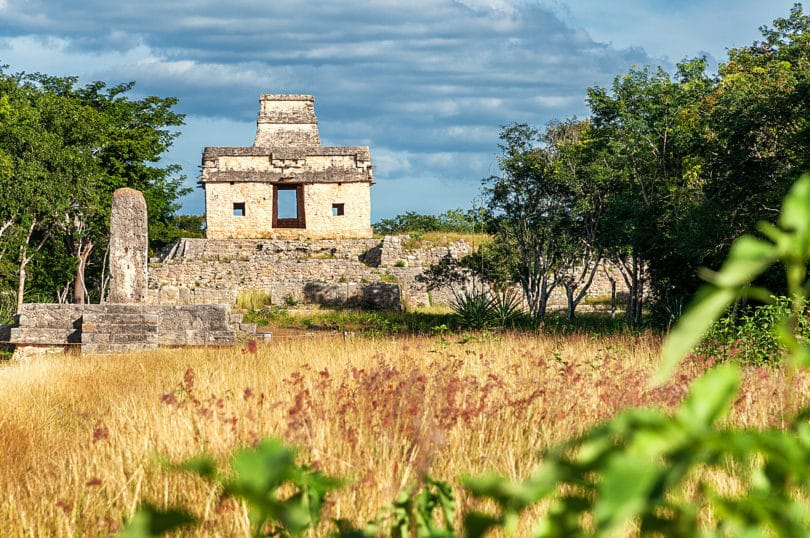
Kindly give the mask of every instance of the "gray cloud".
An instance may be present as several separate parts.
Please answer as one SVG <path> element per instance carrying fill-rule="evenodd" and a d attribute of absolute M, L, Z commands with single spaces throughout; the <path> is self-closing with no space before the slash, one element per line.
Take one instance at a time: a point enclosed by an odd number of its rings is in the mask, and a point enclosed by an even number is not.
<path fill-rule="evenodd" d="M 522 0 L 418 0 L 406 4 L 389 0 L 358 2 L 268 0 L 227 2 L 202 0 L 191 2 L 146 0 L 142 2 L 6 0 L 0 32 L 0 60 L 23 59 L 11 68 L 28 70 L 73 69 L 85 79 L 136 80 L 138 93 L 179 96 L 179 109 L 196 119 L 185 130 L 227 120 L 230 135 L 235 135 L 237 125 L 244 124 L 241 146 L 251 144 L 259 92 L 314 93 L 323 141 L 334 144 L 368 144 L 379 158 L 375 191 L 375 218 L 406 210 L 427 208 L 425 192 L 408 195 L 403 183 L 409 181 L 437 192 L 430 202 L 457 199 L 462 206 L 477 194 L 481 178 L 492 174 L 499 126 L 516 121 L 540 125 L 554 118 L 585 113 L 584 90 L 592 84 L 607 84 L 630 65 L 652 62 L 642 48 L 618 49 L 592 40 L 588 33 L 568 23 L 548 7 Z M 201 143 L 194 155 L 187 143 L 172 154 L 193 178 L 202 145 L 216 145 L 214 133 L 194 132 L 192 139 Z M 187 201 L 189 211 L 201 211 L 199 192 Z"/>

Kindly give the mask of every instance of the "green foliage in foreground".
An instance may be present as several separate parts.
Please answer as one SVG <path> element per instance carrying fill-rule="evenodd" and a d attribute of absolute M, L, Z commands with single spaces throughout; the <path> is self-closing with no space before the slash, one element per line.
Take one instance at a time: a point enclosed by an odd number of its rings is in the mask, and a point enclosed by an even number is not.
<path fill-rule="evenodd" d="M 575 438 L 543 451 L 543 465 L 523 482 L 495 475 L 462 478 L 462 485 L 472 496 L 489 501 L 496 509 L 461 514 L 464 536 L 479 537 L 496 528 L 513 537 L 523 512 L 545 501 L 550 508 L 533 523 L 532 536 L 546 537 L 650 535 L 661 536 L 803 536 L 810 523 L 810 408 L 784 410 L 787 427 L 783 429 L 750 430 L 716 425 L 736 400 L 740 381 L 740 366 L 728 363 L 710 370 L 692 384 L 688 396 L 672 415 L 656 409 L 631 409 Z M 778 226 L 765 223 L 759 227 L 768 240 L 745 236 L 733 243 L 729 257 L 719 272 L 704 275 L 709 282 L 665 342 L 659 381 L 663 382 L 735 299 L 744 294 L 762 299 L 770 297 L 766 290 L 750 287 L 750 282 L 777 261 L 785 265 L 791 306 L 788 315 L 774 325 L 772 330 L 787 353 L 789 371 L 810 365 L 810 345 L 800 342 L 795 333 L 798 314 L 804 311 L 810 286 L 806 268 L 810 258 L 810 175 L 804 175 L 784 200 Z M 258 449 L 238 451 L 232 460 L 233 476 L 220 479 L 212 462 L 204 457 L 179 465 L 220 484 L 224 492 L 246 503 L 256 537 L 268 534 L 297 535 L 317 523 L 323 498 L 339 482 L 293 464 L 292 451 L 276 441 L 265 441 Z M 448 484 L 424 477 L 421 488 L 405 492 L 364 529 L 354 529 L 346 521 L 338 522 L 336 536 L 382 536 L 455 537 L 453 522 L 456 510 L 452 488 Z M 130 536 L 154 536 L 149 530 L 170 517 L 177 527 L 185 521 L 177 511 L 160 513 L 148 505 L 135 514 L 125 532 Z M 722 474 L 733 473 L 738 492 L 729 495 L 715 490 L 704 478 L 711 471 Z M 293 495 L 282 503 L 276 496 L 277 488 L 284 482 L 293 484 Z"/>

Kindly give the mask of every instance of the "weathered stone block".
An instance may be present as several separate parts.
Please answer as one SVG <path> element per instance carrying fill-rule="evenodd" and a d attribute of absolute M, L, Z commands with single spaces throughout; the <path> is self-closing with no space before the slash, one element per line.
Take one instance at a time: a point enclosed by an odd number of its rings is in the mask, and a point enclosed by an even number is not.
<path fill-rule="evenodd" d="M 123 188 L 115 191 L 111 210 L 110 225 L 109 257 L 110 261 L 110 289 L 108 299 L 109 303 L 145 303 L 148 285 L 147 269 L 148 247 L 148 231 L 146 203 L 142 193 L 133 189 Z"/>

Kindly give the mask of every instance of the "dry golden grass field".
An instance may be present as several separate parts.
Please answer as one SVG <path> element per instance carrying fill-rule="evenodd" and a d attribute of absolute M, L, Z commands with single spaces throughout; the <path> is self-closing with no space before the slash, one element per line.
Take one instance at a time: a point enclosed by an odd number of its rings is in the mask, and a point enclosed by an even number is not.
<path fill-rule="evenodd" d="M 332 517 L 347 518 L 361 525 L 424 471 L 455 484 L 461 475 L 494 471 L 515 478 L 526 476 L 539 462 L 538 451 L 549 444 L 570 436 L 630 405 L 673 406 L 684 396 L 689 381 L 708 366 L 697 359 L 685 364 L 669 385 L 651 390 L 646 381 L 656 367 L 659 339 L 651 334 L 594 337 L 583 334 L 556 337 L 524 334 L 488 337 L 300 338 L 234 348 L 164 350 L 113 356 L 45 356 L 0 365 L 0 536 L 106 536 L 115 533 L 143 500 L 160 506 L 189 506 L 204 522 L 188 536 L 248 536 L 248 520 L 243 506 L 219 498 L 218 492 L 200 479 L 165 469 L 157 456 L 176 461 L 205 451 L 225 461 L 234 449 L 273 435 L 300 448 L 300 457 L 332 475 L 346 478 L 349 484 L 332 495 L 316 535 L 327 535 Z M 784 376 L 780 369 L 746 369 L 742 389 L 730 420 L 745 426 L 778 426 L 785 399 Z M 801 377 L 798 394 L 807 394 L 807 378 Z M 473 501 L 461 496 L 461 510 Z"/>

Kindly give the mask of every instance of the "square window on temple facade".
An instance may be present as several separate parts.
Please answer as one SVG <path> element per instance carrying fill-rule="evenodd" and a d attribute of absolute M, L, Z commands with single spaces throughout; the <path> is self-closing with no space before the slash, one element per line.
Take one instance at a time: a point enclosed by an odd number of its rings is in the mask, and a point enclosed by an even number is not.
<path fill-rule="evenodd" d="M 368 146 L 321 146 L 313 96 L 266 94 L 260 97 L 260 107 L 254 144 L 249 147 L 208 147 L 204 149 L 200 182 L 205 191 L 206 201 L 207 238 L 311 238 L 315 239 L 372 238 L 371 225 L 370 190 L 373 180 L 370 152 Z M 351 200 L 352 209 L 350 216 L 345 213 L 345 203 L 333 200 Z M 223 201 L 240 200 L 231 207 L 223 205 Z M 244 210 L 248 204 L 251 208 L 249 213 Z M 245 218 L 234 219 L 237 215 Z"/>
<path fill-rule="evenodd" d="M 243 202 L 238 202 L 233 204 L 233 216 L 242 217 L 246 216 L 245 215 L 245 203 Z"/>

